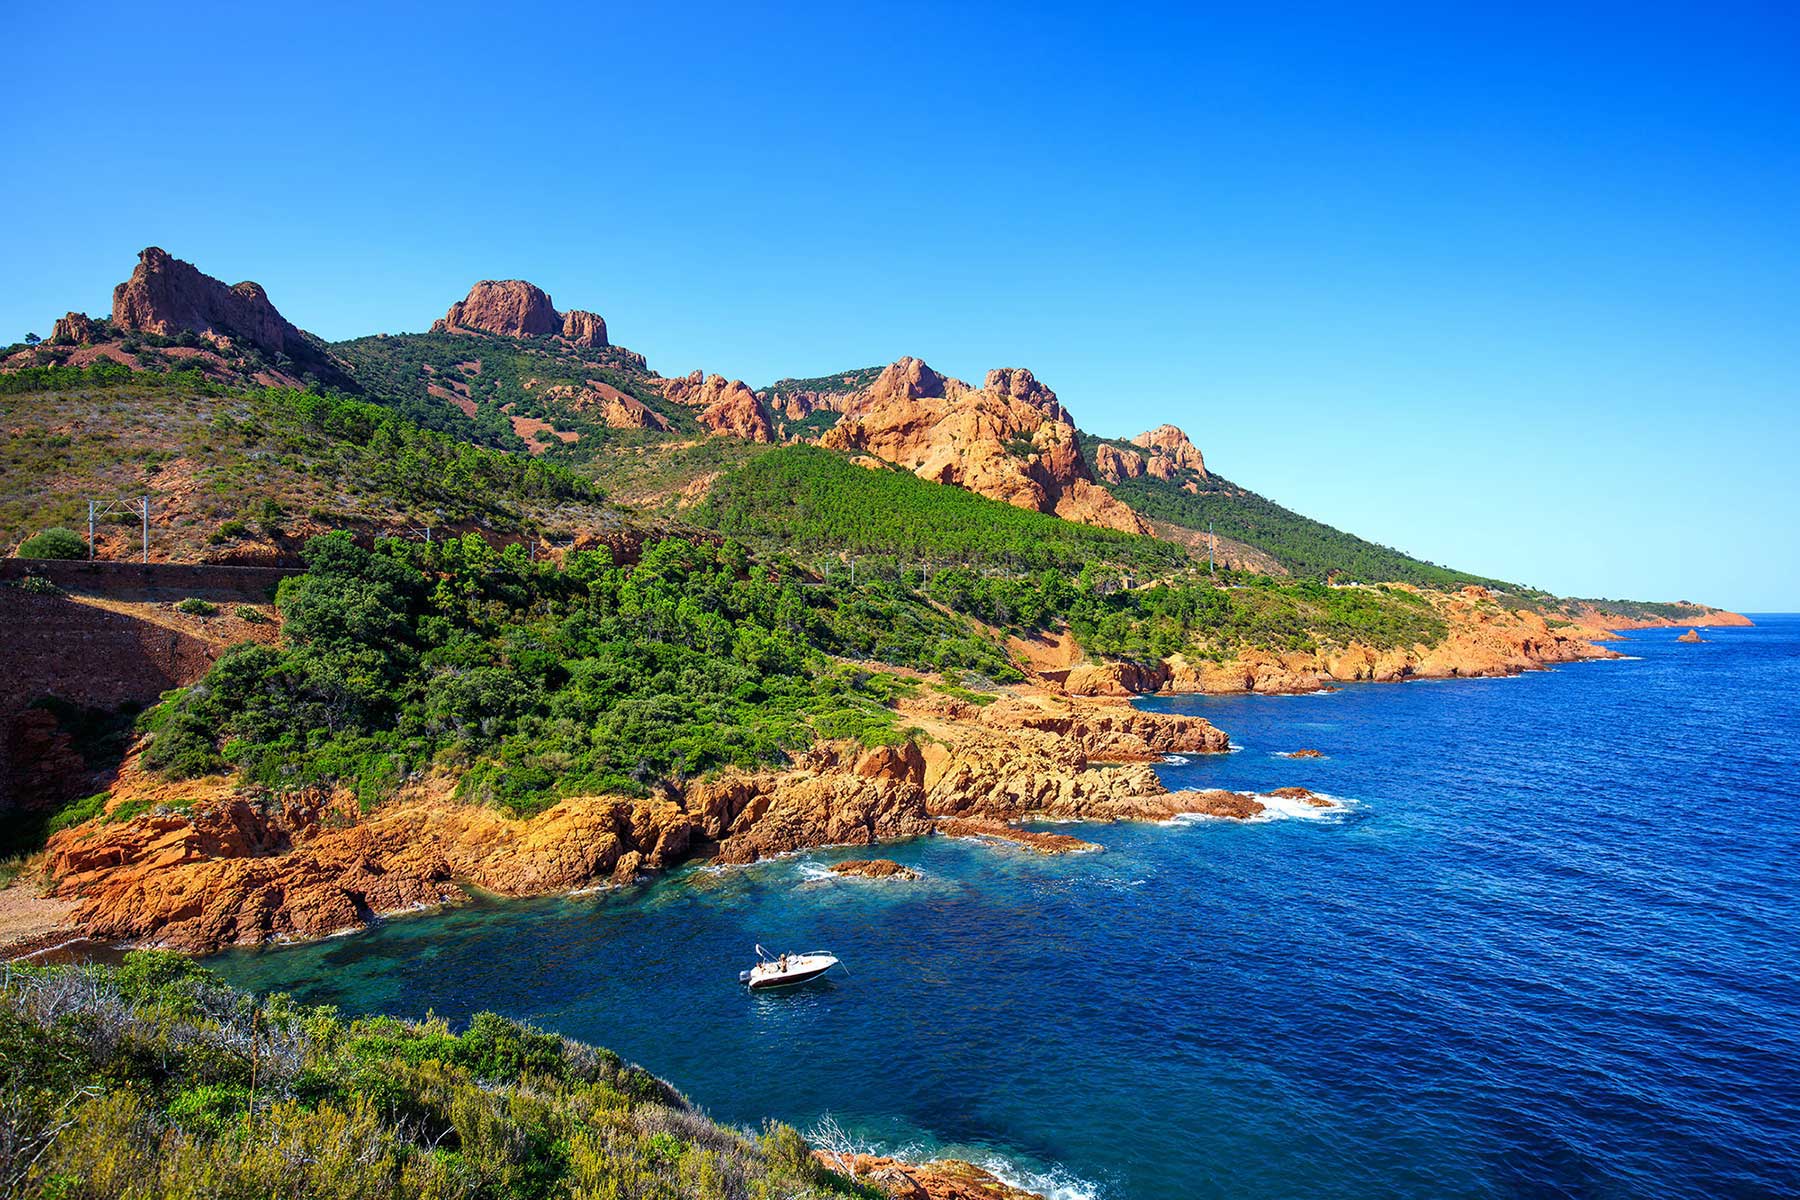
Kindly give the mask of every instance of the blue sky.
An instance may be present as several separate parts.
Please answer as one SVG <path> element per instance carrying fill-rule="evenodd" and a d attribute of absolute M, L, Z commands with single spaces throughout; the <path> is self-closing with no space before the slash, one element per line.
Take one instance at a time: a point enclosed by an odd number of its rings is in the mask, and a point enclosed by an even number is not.
<path fill-rule="evenodd" d="M 665 375 L 700 367 L 759 383 L 917 355 L 965 379 L 1000 365 L 1029 365 L 1092 431 L 1128 435 L 1168 419 L 1187 428 L 1216 471 L 1302 511 L 1425 557 L 1570 593 L 1697 599 L 1752 609 L 1800 609 L 1800 19 L 1784 4 L 1039 8 L 917 3 L 898 6 L 412 6 L 42 6 L 12 21 L 18 43 L 0 87 L 9 185 L 0 189 L 0 341 L 47 328 L 67 308 L 102 312 L 142 245 L 157 244 L 228 280 L 257 279 L 291 320 L 327 337 L 424 328 L 479 277 L 529 277 L 567 307 L 592 308 Z"/>

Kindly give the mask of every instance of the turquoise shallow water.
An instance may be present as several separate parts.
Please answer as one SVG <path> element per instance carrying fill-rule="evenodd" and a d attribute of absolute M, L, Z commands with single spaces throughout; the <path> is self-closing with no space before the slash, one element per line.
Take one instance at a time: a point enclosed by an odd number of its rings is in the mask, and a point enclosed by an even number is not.
<path fill-rule="evenodd" d="M 1297 783 L 1349 799 L 1348 812 L 1316 819 L 1074 827 L 1106 853 L 1058 859 L 941 838 L 883 848 L 925 874 L 917 883 L 828 878 L 821 866 L 851 852 L 822 852 L 741 869 L 693 869 L 629 892 L 472 906 L 317 945 L 219 956 L 211 964 L 237 982 L 358 1010 L 460 1018 L 486 1007 L 614 1048 L 669 1078 L 719 1119 L 753 1124 L 770 1115 L 809 1128 L 827 1115 L 871 1145 L 974 1156 L 1063 1197 L 1767 1197 L 1800 1195 L 1800 617 L 1770 617 L 1693 647 L 1654 630 L 1619 645 L 1635 658 L 1504 680 L 1348 688 L 1323 696 L 1199 698 L 1151 703 L 1204 714 L 1231 733 L 1240 751 L 1164 767 L 1169 784 L 1262 789 Z M 784 996 L 748 996 L 735 981 L 755 943 L 838 952 L 851 975 Z M 1304 746 L 1327 752 L 1323 761 L 1277 757 Z"/>

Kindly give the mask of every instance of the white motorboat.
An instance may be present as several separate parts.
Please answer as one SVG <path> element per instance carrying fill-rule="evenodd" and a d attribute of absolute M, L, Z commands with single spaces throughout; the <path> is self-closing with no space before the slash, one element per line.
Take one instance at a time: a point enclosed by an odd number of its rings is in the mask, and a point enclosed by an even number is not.
<path fill-rule="evenodd" d="M 740 972 L 740 981 L 752 990 L 764 990 L 798 985 L 820 978 L 833 967 L 840 965 L 838 958 L 827 952 L 819 951 L 771 956 L 759 945 L 755 947 L 759 961 L 753 968 Z"/>

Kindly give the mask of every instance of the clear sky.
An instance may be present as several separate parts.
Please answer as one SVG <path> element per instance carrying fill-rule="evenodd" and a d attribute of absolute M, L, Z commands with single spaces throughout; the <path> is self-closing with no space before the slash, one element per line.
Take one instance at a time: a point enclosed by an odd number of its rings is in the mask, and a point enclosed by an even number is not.
<path fill-rule="evenodd" d="M 1800 610 L 1800 10 L 1790 4 L 988 6 L 967 4 L 619 6 L 55 5 L 14 7 L 0 98 L 6 136 L 0 204 L 0 341 L 41 333 L 67 308 L 101 313 L 142 246 L 155 243 L 229 281 L 259 280 L 287 317 L 327 338 L 424 328 L 479 277 L 522 277 L 607 318 L 613 336 L 667 375 L 700 367 L 757 383 L 916 356 L 965 379 L 1002 364 L 1030 366 L 1093 432 L 1128 435 L 1168 419 L 1188 429 L 1216 471 L 1299 510 L 1424 557 L 1573 594 L 1696 599 L 1749 609 Z"/>

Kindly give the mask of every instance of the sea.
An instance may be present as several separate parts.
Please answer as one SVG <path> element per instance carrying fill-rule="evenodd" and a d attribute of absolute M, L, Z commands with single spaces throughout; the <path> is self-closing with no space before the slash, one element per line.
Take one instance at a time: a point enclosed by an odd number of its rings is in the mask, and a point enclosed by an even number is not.
<path fill-rule="evenodd" d="M 1502 679 L 1349 686 L 1313 695 L 1153 699 L 1145 707 L 1201 714 L 1231 734 L 1232 753 L 1171 760 L 1159 769 L 1170 787 L 1309 788 L 1339 799 L 1336 810 L 1275 803 L 1261 820 L 1055 826 L 1104 846 L 1102 852 L 1049 858 L 1011 846 L 936 837 L 880 847 L 921 876 L 909 882 L 832 876 L 828 864 L 869 850 L 822 850 L 739 868 L 689 867 L 636 888 L 526 901 L 485 900 L 317 944 L 221 954 L 209 964 L 235 983 L 362 1012 L 464 1019 L 488 1009 L 613 1049 L 665 1077 L 714 1118 L 751 1129 L 780 1119 L 833 1144 L 916 1157 L 959 1156 L 1058 1200 L 1224 1197 L 1389 1198 L 1736 1198 L 1800 1196 L 1800 615 L 1766 615 L 1684 645 L 1673 629 L 1635 632 L 1613 645 L 1627 656 Z M 737 981 L 758 943 L 773 950 L 830 950 L 845 964 L 825 981 L 783 994 L 749 994 Z"/>

